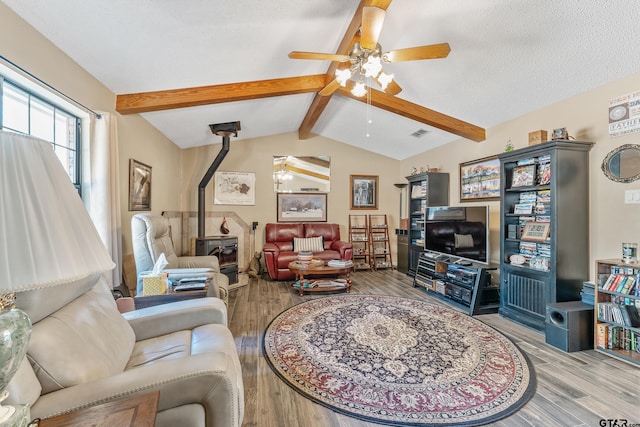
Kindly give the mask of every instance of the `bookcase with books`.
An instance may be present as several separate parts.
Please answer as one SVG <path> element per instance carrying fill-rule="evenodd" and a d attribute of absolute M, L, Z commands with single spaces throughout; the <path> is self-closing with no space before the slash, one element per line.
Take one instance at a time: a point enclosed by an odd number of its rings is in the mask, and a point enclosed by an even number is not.
<path fill-rule="evenodd" d="M 588 240 L 589 227 L 588 222 L 589 181 L 588 156 L 593 143 L 580 141 L 555 140 L 497 155 L 501 164 L 501 221 L 500 314 L 539 331 L 545 331 L 546 310 L 547 304 L 579 300 L 583 282 L 587 280 L 589 271 Z"/>
<path fill-rule="evenodd" d="M 445 206 L 449 204 L 449 174 L 440 172 L 425 172 L 405 177 L 409 181 L 408 192 L 408 199 L 409 227 L 408 234 L 409 246 L 408 275 L 415 276 L 419 257 L 425 248 L 425 215 L 427 206 Z"/>
<path fill-rule="evenodd" d="M 594 342 L 595 350 L 635 365 L 640 365 L 640 315 L 638 311 L 640 307 L 640 263 L 625 263 L 620 259 L 596 260 L 596 277 L 594 329 Z"/>

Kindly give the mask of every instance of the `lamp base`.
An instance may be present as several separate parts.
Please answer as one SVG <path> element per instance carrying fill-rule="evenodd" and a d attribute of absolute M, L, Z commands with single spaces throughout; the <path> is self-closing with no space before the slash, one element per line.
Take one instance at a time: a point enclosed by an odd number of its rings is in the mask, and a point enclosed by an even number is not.
<path fill-rule="evenodd" d="M 18 405 L 14 406 L 0 406 L 0 427 L 25 427 L 29 425 L 30 421 L 30 411 L 28 405 Z"/>

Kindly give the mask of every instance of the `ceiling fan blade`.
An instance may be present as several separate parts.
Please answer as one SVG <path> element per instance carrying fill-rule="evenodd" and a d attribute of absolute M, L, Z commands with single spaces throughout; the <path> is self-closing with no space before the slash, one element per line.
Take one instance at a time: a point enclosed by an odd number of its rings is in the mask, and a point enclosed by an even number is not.
<path fill-rule="evenodd" d="M 289 58 L 294 59 L 322 60 L 327 60 L 331 61 L 344 62 L 349 61 L 349 56 L 347 55 L 333 54 L 323 53 L 309 52 L 293 51 L 288 54 Z"/>
<path fill-rule="evenodd" d="M 374 49 L 376 48 L 386 13 L 386 11 L 378 7 L 369 6 L 363 8 L 361 32 L 361 46 L 365 49 Z"/>
<path fill-rule="evenodd" d="M 321 90 L 321 91 L 317 93 L 322 96 L 328 96 L 334 93 L 340 86 L 339 82 L 335 79 L 334 79 Z"/>
<path fill-rule="evenodd" d="M 448 43 L 438 44 L 395 50 L 383 54 L 382 57 L 385 62 L 397 62 L 417 60 L 443 58 L 447 57 L 450 52 L 450 47 Z"/>

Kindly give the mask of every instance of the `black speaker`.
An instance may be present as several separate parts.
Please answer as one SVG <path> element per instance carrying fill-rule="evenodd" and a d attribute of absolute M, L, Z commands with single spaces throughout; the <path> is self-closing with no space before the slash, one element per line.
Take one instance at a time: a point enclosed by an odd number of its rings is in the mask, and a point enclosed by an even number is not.
<path fill-rule="evenodd" d="M 546 306 L 546 322 L 545 337 L 546 343 L 567 352 L 579 351 L 593 348 L 594 307 L 583 303 L 580 301 L 572 301 L 550 304 Z"/>

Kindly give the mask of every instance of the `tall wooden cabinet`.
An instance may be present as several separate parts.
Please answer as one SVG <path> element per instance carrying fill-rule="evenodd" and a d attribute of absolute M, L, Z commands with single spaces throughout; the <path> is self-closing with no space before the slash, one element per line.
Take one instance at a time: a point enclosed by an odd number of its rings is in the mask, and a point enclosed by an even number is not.
<path fill-rule="evenodd" d="M 425 227 L 425 211 L 427 206 L 447 206 L 449 203 L 449 173 L 427 172 L 405 177 L 409 181 L 408 192 L 408 206 L 409 228 L 408 232 L 409 250 L 408 275 L 415 276 L 420 254 L 424 251 Z"/>
<path fill-rule="evenodd" d="M 501 170 L 501 229 L 500 314 L 540 331 L 545 331 L 546 304 L 568 301 L 580 300 L 580 292 L 583 282 L 589 279 L 589 217 L 588 213 L 589 197 L 589 181 L 588 158 L 593 143 L 580 141 L 556 140 L 500 154 Z"/>

